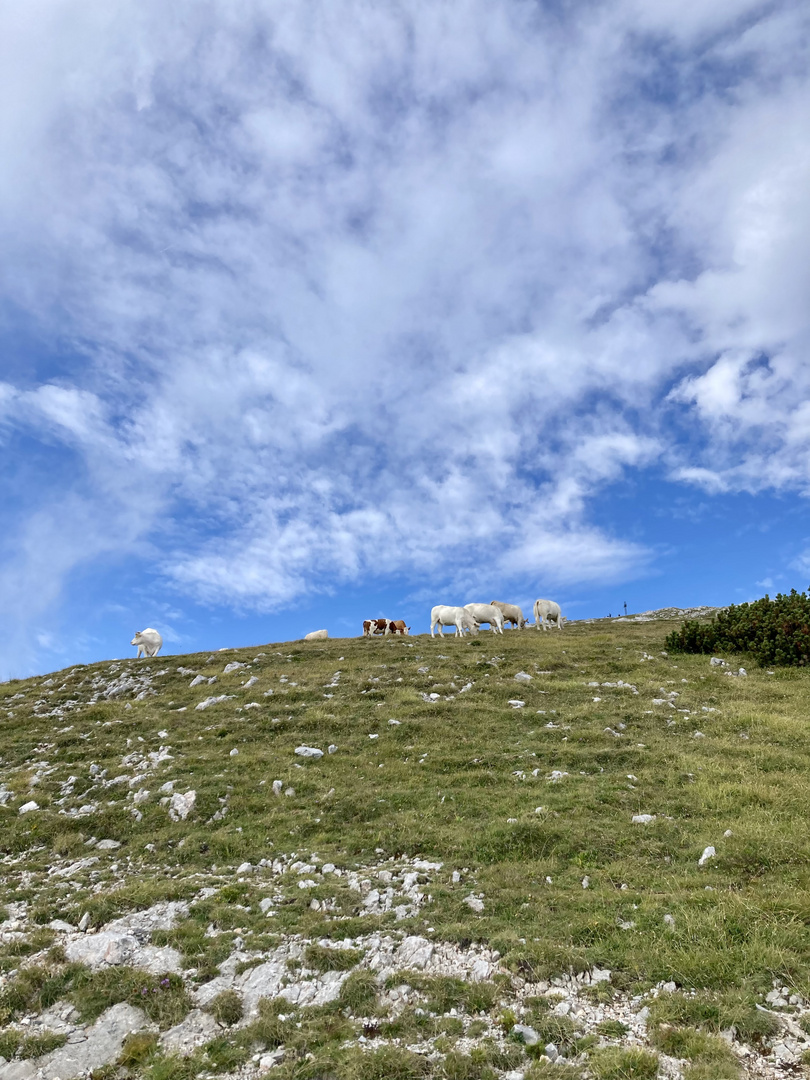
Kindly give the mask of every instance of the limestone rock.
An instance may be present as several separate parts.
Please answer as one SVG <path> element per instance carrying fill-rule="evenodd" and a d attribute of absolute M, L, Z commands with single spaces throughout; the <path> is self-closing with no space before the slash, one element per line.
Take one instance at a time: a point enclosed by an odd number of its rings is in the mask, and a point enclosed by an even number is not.
<path fill-rule="evenodd" d="M 125 1037 L 131 1032 L 142 1030 L 147 1024 L 147 1019 L 143 1011 L 125 1003 L 119 1003 L 106 1010 L 85 1033 L 86 1037 L 81 1041 L 71 1042 L 32 1063 L 13 1063 L 11 1064 L 34 1064 L 32 1073 L 17 1073 L 4 1071 L 7 1067 L 0 1069 L 0 1080 L 20 1080 L 24 1078 L 38 1076 L 45 1080 L 58 1080 L 70 1077 L 83 1076 L 116 1061 L 120 1055 Z"/>
<path fill-rule="evenodd" d="M 166 1031 L 161 1037 L 161 1043 L 166 1052 L 173 1053 L 188 1054 L 193 1050 L 214 1038 L 220 1033 L 219 1026 L 213 1016 L 199 1009 L 194 1009 L 178 1024 Z"/>
<path fill-rule="evenodd" d="M 196 800 L 196 790 L 190 790 L 184 794 L 177 792 L 172 795 L 169 802 L 169 816 L 174 821 L 186 820 L 189 814 L 194 807 Z"/>
<path fill-rule="evenodd" d="M 434 951 L 433 943 L 419 936 L 410 936 L 405 939 L 393 955 L 397 967 L 405 969 L 423 969 L 429 963 Z"/>
<path fill-rule="evenodd" d="M 305 746 L 300 746 L 295 748 L 294 753 L 298 756 L 305 758 L 316 759 L 316 760 L 324 756 L 323 751 L 317 748 Z"/>

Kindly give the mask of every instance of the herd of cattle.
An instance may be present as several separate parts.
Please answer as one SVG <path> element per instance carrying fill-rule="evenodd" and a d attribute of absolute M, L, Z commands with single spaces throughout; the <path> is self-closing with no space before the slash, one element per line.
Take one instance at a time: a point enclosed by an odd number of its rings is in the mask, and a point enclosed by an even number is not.
<path fill-rule="evenodd" d="M 507 603 L 494 601 L 489 604 L 471 603 L 463 607 L 440 605 L 434 606 L 431 611 L 431 637 L 435 636 L 435 630 L 438 625 L 441 635 L 445 626 L 455 626 L 455 636 L 461 636 L 467 631 L 477 635 L 481 625 L 487 624 L 493 632 L 502 633 L 506 624 L 511 623 L 514 628 L 521 629 L 529 625 L 520 607 Z M 559 604 L 553 601 L 538 599 L 533 608 L 536 629 L 546 630 L 553 625 L 562 630 L 564 621 Z M 410 631 L 403 620 L 392 620 L 385 618 L 365 620 L 363 624 L 363 636 L 388 635 L 408 635 Z"/>
<path fill-rule="evenodd" d="M 455 626 L 455 636 L 462 636 L 466 631 L 476 635 L 482 625 L 487 624 L 493 632 L 503 633 L 505 624 L 510 623 L 515 629 L 522 629 L 529 624 L 519 606 L 495 601 L 489 604 L 471 603 L 463 607 L 439 605 L 433 607 L 431 613 L 431 637 L 435 637 L 435 630 L 438 625 L 440 637 L 445 626 Z M 546 630 L 553 625 L 562 631 L 564 621 L 559 604 L 553 601 L 538 599 L 533 606 L 536 628 Z M 385 618 L 368 619 L 363 622 L 363 637 L 400 635 L 405 636 L 410 634 L 410 629 L 403 620 L 392 620 Z M 138 648 L 137 657 L 155 657 L 163 644 L 161 633 L 151 627 L 136 633 L 130 644 Z M 327 630 L 317 630 L 306 635 L 304 641 L 328 639 Z"/>

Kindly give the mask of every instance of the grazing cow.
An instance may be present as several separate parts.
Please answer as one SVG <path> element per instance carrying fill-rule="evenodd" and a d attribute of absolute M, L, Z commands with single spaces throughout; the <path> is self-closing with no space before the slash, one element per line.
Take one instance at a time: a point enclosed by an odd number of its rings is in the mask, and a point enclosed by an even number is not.
<path fill-rule="evenodd" d="M 306 634 L 303 640 L 306 641 L 322 640 L 328 638 L 328 632 L 325 628 L 321 630 L 317 630 Z"/>
<path fill-rule="evenodd" d="M 542 599 L 535 600 L 533 608 L 535 620 L 535 625 L 538 630 L 542 627 L 544 631 L 548 629 L 550 624 L 554 623 L 560 631 L 563 629 L 563 620 L 560 607 L 556 602 Z"/>
<path fill-rule="evenodd" d="M 441 637 L 444 626 L 455 626 L 455 636 L 463 636 L 463 631 L 467 629 L 478 635 L 478 623 L 472 614 L 463 607 L 438 605 L 431 609 L 431 637 L 434 637 L 435 626 L 439 625 Z"/>
<path fill-rule="evenodd" d="M 410 627 L 407 627 L 404 620 L 394 620 L 390 622 L 391 633 L 406 636 L 410 634 Z"/>
<path fill-rule="evenodd" d="M 508 603 L 492 601 L 492 606 L 499 608 L 503 614 L 504 624 L 508 623 L 512 623 L 515 628 L 521 629 L 525 627 L 527 622 L 520 607 Z"/>
<path fill-rule="evenodd" d="M 393 632 L 393 622 L 385 618 L 365 620 L 363 624 L 363 636 L 388 635 Z"/>
<path fill-rule="evenodd" d="M 136 658 L 143 656 L 148 657 L 153 657 L 157 655 L 163 643 L 162 638 L 159 632 L 152 628 L 146 628 L 145 630 L 137 632 L 131 642 L 131 645 L 139 647 Z"/>
<path fill-rule="evenodd" d="M 363 625 L 363 636 L 367 637 L 371 636 L 372 632 L 372 626 L 376 624 L 376 620 L 364 620 Z"/>
<path fill-rule="evenodd" d="M 465 610 L 467 610 L 479 624 L 488 623 L 492 632 L 503 634 L 504 617 L 502 611 L 496 606 L 489 604 L 475 603 L 465 604 Z"/>

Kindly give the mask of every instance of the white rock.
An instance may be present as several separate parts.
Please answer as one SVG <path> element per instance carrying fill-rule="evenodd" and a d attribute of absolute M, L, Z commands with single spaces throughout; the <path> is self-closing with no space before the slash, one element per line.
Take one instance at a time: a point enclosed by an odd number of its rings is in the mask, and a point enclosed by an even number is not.
<path fill-rule="evenodd" d="M 663 916 L 663 920 L 665 924 L 673 928 L 675 927 L 675 920 L 673 916 L 669 913 L 668 913 Z"/>
<path fill-rule="evenodd" d="M 178 792 L 173 794 L 169 802 L 169 815 L 172 821 L 186 820 L 194 807 L 196 800 L 196 790 L 190 790 L 184 794 Z"/>
<path fill-rule="evenodd" d="M 514 675 L 514 680 L 523 683 L 530 683 L 532 680 L 532 676 L 524 671 L 520 671 Z"/>
<path fill-rule="evenodd" d="M 66 933 L 71 932 L 75 932 L 76 927 L 66 921 L 59 919 L 54 919 L 49 922 L 48 926 L 52 929 L 57 931 Z"/>
<path fill-rule="evenodd" d="M 244 862 L 238 866 L 237 871 L 237 875 L 244 875 L 252 872 L 254 868 L 250 862 Z"/>
<path fill-rule="evenodd" d="M 239 752 L 238 748 L 234 748 L 230 750 L 229 755 L 231 757 L 238 756 Z"/>
<path fill-rule="evenodd" d="M 632 824 L 641 824 L 645 825 L 651 823 L 656 819 L 656 815 L 648 814 L 640 814 L 632 816 Z"/>
<path fill-rule="evenodd" d="M 35 811 L 39 809 L 38 803 L 32 800 L 22 805 L 19 809 L 19 815 L 25 814 L 29 812 Z"/>
<path fill-rule="evenodd" d="M 463 902 L 473 911 L 479 913 L 484 910 L 484 902 L 480 899 L 472 894 L 466 897 L 465 897 Z"/>
<path fill-rule="evenodd" d="M 552 783 L 556 783 L 569 776 L 570 775 L 566 772 L 558 770 L 553 770 L 547 779 Z"/>
<path fill-rule="evenodd" d="M 204 710 L 223 701 L 227 700 L 233 697 L 233 695 L 221 695 L 217 696 L 211 696 L 198 703 L 194 708 L 199 711 Z"/>
<path fill-rule="evenodd" d="M 121 847 L 121 842 L 111 839 L 102 839 L 96 846 L 96 850 L 114 850 Z"/>
<path fill-rule="evenodd" d="M 510 699 L 507 703 L 515 709 L 525 707 L 525 702 L 517 699 Z"/>
<path fill-rule="evenodd" d="M 71 1040 L 64 1046 L 36 1060 L 34 1071 L 29 1074 L 0 1071 L 5 1080 L 11 1080 L 13 1075 L 21 1079 L 27 1075 L 40 1077 L 44 1080 L 58 1080 L 62 1078 L 87 1075 L 116 1061 L 120 1055 L 125 1037 L 131 1032 L 141 1030 L 148 1021 L 143 1011 L 125 1003 L 119 1003 L 104 1011 L 92 1026 L 83 1032 L 84 1037 L 80 1040 Z M 28 1062 L 15 1064 L 33 1064 Z"/>
<path fill-rule="evenodd" d="M 247 665 L 243 663 L 234 661 L 228 663 L 223 670 L 223 675 L 228 674 L 241 668 Z"/>
<path fill-rule="evenodd" d="M 544 1046 L 544 1052 L 547 1058 L 552 1062 L 554 1062 L 558 1059 L 559 1055 L 558 1047 L 554 1044 L 550 1042 Z"/>
<path fill-rule="evenodd" d="M 397 967 L 403 969 L 424 969 L 430 961 L 434 952 L 434 946 L 432 942 L 419 936 L 411 936 L 406 938 L 395 952 L 393 958 Z"/>
<path fill-rule="evenodd" d="M 272 786 L 272 791 L 275 796 L 279 796 L 282 794 L 283 784 L 282 780 L 274 780 Z"/>
<path fill-rule="evenodd" d="M 338 751 L 338 746 L 335 744 L 330 744 L 327 749 L 329 754 L 333 754 Z"/>
<path fill-rule="evenodd" d="M 207 683 L 208 679 L 204 676 L 199 674 L 190 682 L 189 687 L 193 688 L 203 683 Z"/>
<path fill-rule="evenodd" d="M 538 1033 L 530 1026 L 522 1024 L 515 1024 L 511 1031 L 520 1037 L 525 1045 L 530 1046 L 536 1045 L 539 1041 Z"/>
<path fill-rule="evenodd" d="M 194 1009 L 179 1023 L 162 1034 L 160 1041 L 163 1048 L 170 1052 L 187 1054 L 214 1038 L 222 1032 L 219 1025 L 213 1016 L 199 1009 Z"/>
<path fill-rule="evenodd" d="M 716 856 L 716 852 L 715 847 L 710 845 L 705 848 L 698 862 L 698 866 L 703 866 L 707 861 Z"/>
<path fill-rule="evenodd" d="M 294 753 L 298 756 L 311 759 L 318 759 L 324 756 L 323 751 L 317 748 L 305 746 L 300 746 L 295 748 Z"/>
<path fill-rule="evenodd" d="M 242 684 L 244 689 L 250 688 L 256 684 L 259 680 L 257 676 L 253 675 L 243 684 Z"/>
<path fill-rule="evenodd" d="M 142 945 L 134 934 L 116 932 L 108 929 L 95 934 L 88 934 L 69 943 L 66 948 L 66 955 L 69 961 L 84 964 L 96 970 L 111 966 L 127 965 L 159 973 L 168 971 L 179 973 L 183 966 L 180 955 L 174 948 Z"/>

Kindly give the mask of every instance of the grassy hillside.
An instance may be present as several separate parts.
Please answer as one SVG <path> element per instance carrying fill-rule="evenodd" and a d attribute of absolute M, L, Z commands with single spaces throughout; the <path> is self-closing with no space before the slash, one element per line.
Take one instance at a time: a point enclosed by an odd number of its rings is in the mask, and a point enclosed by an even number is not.
<path fill-rule="evenodd" d="M 661 651 L 670 622 L 569 624 L 564 633 L 525 631 L 467 639 L 345 639 L 91 665 L 0 686 L 3 939 L 0 1054 L 20 1056 L 20 1021 L 64 998 L 87 1023 L 112 1002 L 147 1000 L 135 966 L 91 969 L 66 961 L 83 915 L 85 933 L 164 900 L 186 901 L 181 919 L 151 935 L 151 944 L 178 949 L 183 968 L 149 999 L 155 1030 L 103 1075 L 177 1076 L 222 1073 L 292 1077 L 656 1076 L 798 1075 L 810 991 L 810 734 L 810 674 L 793 669 L 731 676 L 702 656 L 668 656 Z M 246 1007 L 246 973 L 285 949 L 289 985 L 340 970 L 340 995 L 320 1005 L 292 1004 L 281 1022 L 279 999 Z M 369 960 L 416 936 L 434 943 L 461 975 L 401 972 Z M 201 1005 L 224 1011 L 216 1037 L 176 1058 L 159 1035 Z M 532 1026 L 540 1043 L 526 1048 L 515 1021 Z M 540 1051 L 551 1042 L 568 1063 L 552 1065 Z M 318 760 L 295 755 L 302 745 L 325 751 Z M 465 956 L 482 959 L 478 975 L 464 967 Z"/>

